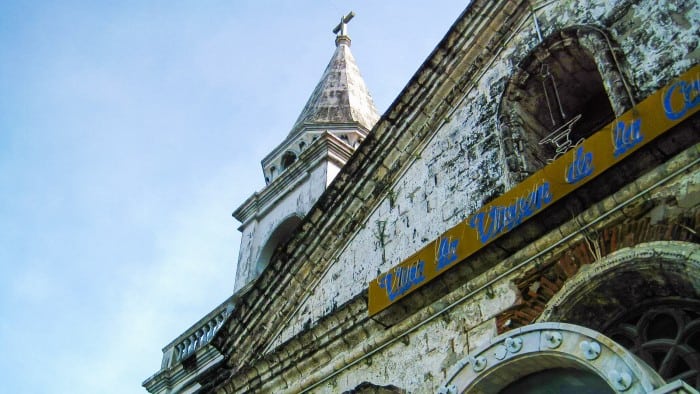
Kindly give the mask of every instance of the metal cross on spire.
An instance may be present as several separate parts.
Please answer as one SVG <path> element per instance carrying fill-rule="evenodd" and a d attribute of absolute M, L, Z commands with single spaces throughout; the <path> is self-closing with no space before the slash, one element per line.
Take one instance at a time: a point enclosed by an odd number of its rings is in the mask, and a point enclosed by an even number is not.
<path fill-rule="evenodd" d="M 350 11 L 346 16 L 342 17 L 340 23 L 333 29 L 333 33 L 337 34 L 339 36 L 347 36 L 347 23 L 355 16 L 354 12 Z"/>

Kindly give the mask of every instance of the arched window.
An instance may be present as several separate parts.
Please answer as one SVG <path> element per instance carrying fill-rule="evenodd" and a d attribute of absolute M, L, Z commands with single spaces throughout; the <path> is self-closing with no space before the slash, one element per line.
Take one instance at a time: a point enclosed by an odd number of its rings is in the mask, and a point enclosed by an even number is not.
<path fill-rule="evenodd" d="M 297 157 L 293 152 L 289 151 L 282 156 L 281 164 L 282 162 L 282 167 L 283 169 L 287 169 L 289 167 L 296 161 Z"/>
<path fill-rule="evenodd" d="M 528 375 L 510 384 L 498 393 L 503 394 L 567 393 L 590 394 L 614 393 L 614 391 L 602 378 L 590 371 L 571 368 L 551 368 Z"/>
<path fill-rule="evenodd" d="M 498 118 L 509 170 L 514 176 L 513 182 L 518 182 L 546 165 L 613 120 L 616 114 L 620 114 L 630 107 L 632 99 L 625 88 L 624 80 L 609 40 L 600 32 L 583 26 L 554 33 L 534 49 L 516 66 L 517 71 L 511 76 L 501 101 Z"/>
<path fill-rule="evenodd" d="M 700 387 L 700 304 L 697 300 L 681 299 L 670 297 L 651 299 L 624 313 L 612 322 L 605 332 L 612 339 L 621 344 L 653 368 L 668 382 L 681 379 L 696 389 Z"/>
<path fill-rule="evenodd" d="M 491 339 L 483 347 L 472 350 L 465 359 L 457 363 L 448 375 L 439 393 L 578 393 L 650 392 L 666 383 L 659 375 L 621 346 L 594 330 L 573 324 L 548 322 L 532 324 Z"/>
<path fill-rule="evenodd" d="M 538 320 L 582 324 L 599 331 L 627 349 L 654 370 L 668 382 L 681 379 L 696 389 L 700 388 L 700 293 L 698 286 L 700 274 L 700 246 L 694 243 L 674 241 L 661 241 L 639 244 L 634 247 L 618 250 L 595 263 L 595 269 L 582 270 L 568 280 L 547 304 Z"/>
<path fill-rule="evenodd" d="M 273 256 L 278 246 L 289 241 L 294 234 L 296 229 L 301 222 L 301 218 L 297 216 L 291 216 L 283 221 L 272 233 L 261 250 L 256 263 L 255 270 L 255 276 L 259 275 L 266 267 Z"/>

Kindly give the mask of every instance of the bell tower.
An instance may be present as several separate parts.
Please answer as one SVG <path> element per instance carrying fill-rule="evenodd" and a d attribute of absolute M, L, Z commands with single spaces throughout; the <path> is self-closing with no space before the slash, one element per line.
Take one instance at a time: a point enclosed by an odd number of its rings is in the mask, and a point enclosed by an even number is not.
<path fill-rule="evenodd" d="M 243 224 L 238 228 L 242 233 L 234 290 L 236 293 L 257 278 L 267 265 L 277 247 L 292 237 L 298 225 L 377 121 L 379 116 L 350 50 L 351 40 L 347 33 L 347 25 L 355 14 L 351 12 L 340 19 L 339 24 L 334 28 L 336 48 L 323 74 L 286 138 L 261 161 L 266 187 L 250 196 L 232 215 Z"/>

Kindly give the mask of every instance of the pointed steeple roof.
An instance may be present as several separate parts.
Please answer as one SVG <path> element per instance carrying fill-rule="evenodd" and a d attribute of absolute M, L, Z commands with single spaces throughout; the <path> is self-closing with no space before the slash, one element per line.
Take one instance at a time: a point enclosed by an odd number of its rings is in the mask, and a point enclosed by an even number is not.
<path fill-rule="evenodd" d="M 335 32 L 340 34 L 336 37 L 336 49 L 320 80 L 290 132 L 289 137 L 294 136 L 307 125 L 334 124 L 359 124 L 369 131 L 380 117 L 378 113 L 350 49 L 351 39 L 347 36 L 345 23 L 350 20 L 346 16 Z"/>

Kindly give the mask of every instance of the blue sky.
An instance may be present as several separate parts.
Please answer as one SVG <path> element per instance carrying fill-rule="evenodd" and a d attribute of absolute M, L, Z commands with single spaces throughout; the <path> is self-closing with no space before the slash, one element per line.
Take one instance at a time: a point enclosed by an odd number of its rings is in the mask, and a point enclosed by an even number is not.
<path fill-rule="evenodd" d="M 231 294 L 239 243 L 238 225 L 230 213 L 264 184 L 259 161 L 286 136 L 334 51 L 332 28 L 351 8 L 358 15 L 349 25 L 353 53 L 380 112 L 385 110 L 464 8 L 467 1 L 367 0 L 345 1 L 143 1 L 61 2 L 0 1 L 0 282 L 0 378 L 4 392 L 35 393 L 140 393 L 142 382 L 160 367 L 161 348 Z"/>

